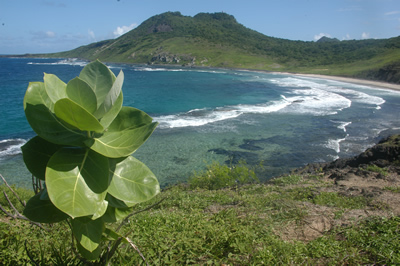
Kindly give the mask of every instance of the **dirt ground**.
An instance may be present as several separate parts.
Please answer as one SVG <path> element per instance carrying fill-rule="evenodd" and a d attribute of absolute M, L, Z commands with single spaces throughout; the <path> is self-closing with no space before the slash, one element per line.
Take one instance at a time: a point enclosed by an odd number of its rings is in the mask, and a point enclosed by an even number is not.
<path fill-rule="evenodd" d="M 299 208 L 305 209 L 308 215 L 299 223 L 290 223 L 283 231 L 282 238 L 285 240 L 291 240 L 310 241 L 321 236 L 334 227 L 350 225 L 370 216 L 391 217 L 400 215 L 400 193 L 391 191 L 386 188 L 391 187 L 400 187 L 400 175 L 396 172 L 391 172 L 384 178 L 379 173 L 370 173 L 368 177 L 360 176 L 350 170 L 340 178 L 331 178 L 331 175 L 325 175 L 322 180 L 328 185 L 316 188 L 317 193 L 322 191 L 327 192 L 336 192 L 341 195 L 350 196 L 363 196 L 369 198 L 371 203 L 365 208 L 345 211 L 338 217 L 338 208 L 317 205 L 307 202 L 303 202 L 299 204 Z"/>

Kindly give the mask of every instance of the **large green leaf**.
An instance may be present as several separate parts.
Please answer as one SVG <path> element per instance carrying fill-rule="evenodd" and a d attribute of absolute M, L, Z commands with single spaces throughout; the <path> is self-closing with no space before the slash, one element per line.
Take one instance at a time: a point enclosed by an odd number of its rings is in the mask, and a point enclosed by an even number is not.
<path fill-rule="evenodd" d="M 68 82 L 66 89 L 66 92 L 69 99 L 70 99 L 82 107 L 90 113 L 92 114 L 96 111 L 97 107 L 97 99 L 95 94 L 91 87 L 84 81 L 81 79 L 77 77 Z"/>
<path fill-rule="evenodd" d="M 123 106 L 114 120 L 103 135 L 99 137 L 85 141 L 85 144 L 92 149 L 108 157 L 116 158 L 129 156 L 145 142 L 155 129 L 158 123 L 152 123 L 152 118 L 142 111 L 132 107 L 127 107 Z"/>
<path fill-rule="evenodd" d="M 52 103 L 45 89 L 44 83 L 40 82 L 31 82 L 28 87 L 24 99 L 24 108 L 27 119 L 33 130 L 41 137 L 50 142 L 63 145 L 67 145 L 84 146 L 83 141 L 88 138 L 84 133 L 78 130 L 73 130 L 64 125 L 49 109 Z"/>
<path fill-rule="evenodd" d="M 100 256 L 102 252 L 102 247 L 101 245 L 97 246 L 97 248 L 91 252 L 86 249 L 78 242 L 77 245 L 78 250 L 81 256 L 82 255 L 86 260 L 93 261 L 97 260 Z"/>
<path fill-rule="evenodd" d="M 128 207 L 123 201 L 117 199 L 109 194 L 107 194 L 106 199 L 108 202 L 108 207 L 106 212 L 102 217 L 103 221 L 107 223 L 112 223 L 117 222 L 122 220 L 126 217 L 131 213 L 132 213 L 132 207 Z"/>
<path fill-rule="evenodd" d="M 153 119 L 146 113 L 138 109 L 131 107 L 123 106 L 118 114 L 115 118 L 113 122 L 108 129 L 108 131 L 113 132 L 122 131 L 127 129 L 131 129 L 138 128 L 151 123 Z"/>
<path fill-rule="evenodd" d="M 84 143 L 93 150 L 108 157 L 112 158 L 116 158 L 125 157 L 130 155 L 138 149 L 150 136 L 158 124 L 159 123 L 152 123 L 147 125 L 129 130 L 119 131 L 113 132 L 107 131 L 100 137 L 92 139 L 89 139 Z"/>
<path fill-rule="evenodd" d="M 100 122 L 105 129 L 107 129 L 119 113 L 122 107 L 123 99 L 123 95 L 122 91 L 121 91 L 119 96 L 114 104 L 110 110 L 105 114 L 103 116 L 100 121 Z"/>
<path fill-rule="evenodd" d="M 53 203 L 49 200 L 41 200 L 41 195 L 46 192 L 44 190 L 43 192 L 32 197 L 27 203 L 23 213 L 26 217 L 33 221 L 41 223 L 56 223 L 64 220 L 68 218 L 69 216 L 55 207 Z"/>
<path fill-rule="evenodd" d="M 76 148 L 62 148 L 52 156 L 47 166 L 46 173 L 46 183 L 49 196 L 55 206 L 72 217 L 72 218 L 97 214 L 106 211 L 106 204 L 105 199 L 109 182 L 109 163 L 107 158 L 88 149 Z"/>
<path fill-rule="evenodd" d="M 104 223 L 101 219 L 93 220 L 87 217 L 81 217 L 72 220 L 71 225 L 72 223 L 72 230 L 75 237 L 77 241 L 82 247 L 90 252 L 95 251 L 98 247 L 101 241 L 102 235 L 105 229 Z"/>
<path fill-rule="evenodd" d="M 42 179 L 40 180 L 45 180 L 45 173 L 47 164 L 53 154 L 63 146 L 49 142 L 38 136 L 36 136 L 28 141 L 28 142 L 21 147 L 24 162 L 29 171 L 37 178 Z"/>
<path fill-rule="evenodd" d="M 107 192 L 114 197 L 124 202 L 129 207 L 141 202 L 147 201 L 159 193 L 160 189 L 158 180 L 148 167 L 134 157 L 130 156 L 124 159 L 110 159 L 110 170 L 112 173 L 112 177 L 110 185 Z"/>
<path fill-rule="evenodd" d="M 103 126 L 100 123 L 95 117 L 82 107 L 71 100 L 67 98 L 65 98 L 56 102 L 54 107 L 55 115 L 59 118 L 73 127 L 78 129 L 82 131 L 93 131 L 99 133 L 103 132 L 104 130 Z"/>
<path fill-rule="evenodd" d="M 122 209 L 109 206 L 108 206 L 107 210 L 103 216 L 102 215 L 102 220 L 106 223 L 113 223 L 121 221 L 125 218 L 130 214 L 132 213 L 132 207 Z"/>
<path fill-rule="evenodd" d="M 99 61 L 97 60 L 90 63 L 84 67 L 79 76 L 83 80 L 88 83 L 95 93 L 97 98 L 97 107 L 100 107 L 103 103 L 106 97 L 111 89 L 116 78 L 113 72 L 106 66 Z"/>
<path fill-rule="evenodd" d="M 67 97 L 66 92 L 66 86 L 68 86 L 55 75 L 51 74 L 46 74 L 45 72 L 44 77 L 44 83 L 46 92 L 53 104 L 59 100 Z M 53 107 L 49 106 L 52 111 L 53 111 Z"/>
<path fill-rule="evenodd" d="M 99 119 L 103 117 L 115 104 L 118 100 L 118 98 L 120 94 L 124 79 L 124 75 L 122 71 L 120 71 L 120 72 L 112 86 L 110 91 L 108 93 L 104 99 L 103 103 L 100 105 L 98 109 L 94 115 Z"/>

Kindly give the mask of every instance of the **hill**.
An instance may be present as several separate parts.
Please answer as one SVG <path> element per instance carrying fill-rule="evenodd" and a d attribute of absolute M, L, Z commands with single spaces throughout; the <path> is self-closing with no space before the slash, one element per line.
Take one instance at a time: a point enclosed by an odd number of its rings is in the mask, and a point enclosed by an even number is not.
<path fill-rule="evenodd" d="M 400 83 L 400 38 L 339 41 L 326 38 L 318 42 L 291 41 L 267 36 L 246 27 L 237 22 L 233 16 L 225 13 L 199 13 L 193 17 L 185 16 L 178 12 L 167 12 L 150 18 L 134 29 L 118 38 L 99 42 L 80 47 L 70 51 L 44 55 L 56 57 L 76 57 L 91 60 L 97 59 L 108 62 L 114 62 L 148 64 L 172 64 L 177 65 L 252 69 L 274 71 L 286 71 L 355 77 Z"/>

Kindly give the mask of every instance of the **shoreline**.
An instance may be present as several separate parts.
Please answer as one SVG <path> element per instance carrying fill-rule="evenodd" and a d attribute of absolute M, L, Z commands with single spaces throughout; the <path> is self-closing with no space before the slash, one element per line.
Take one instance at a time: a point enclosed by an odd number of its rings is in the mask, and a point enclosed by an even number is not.
<path fill-rule="evenodd" d="M 400 84 L 389 83 L 384 81 L 368 80 L 366 79 L 347 77 L 330 75 L 316 74 L 301 73 L 295 72 L 277 71 L 259 70 L 255 69 L 237 68 L 228 68 L 208 67 L 203 68 L 210 68 L 225 69 L 243 71 L 263 73 L 292 75 L 295 76 L 324 79 L 356 84 L 361 85 L 379 87 L 377 88 L 389 89 L 397 91 L 400 91 Z"/>
<path fill-rule="evenodd" d="M 374 86 L 382 88 L 396 90 L 396 91 L 400 91 L 400 84 L 386 83 L 388 82 L 381 81 L 377 81 L 361 79 L 337 76 L 333 76 L 317 74 L 310 74 L 290 73 L 286 73 L 292 75 L 299 76 L 315 78 L 328 79 L 336 81 L 340 81 L 348 83 L 352 83 L 361 85 Z"/>

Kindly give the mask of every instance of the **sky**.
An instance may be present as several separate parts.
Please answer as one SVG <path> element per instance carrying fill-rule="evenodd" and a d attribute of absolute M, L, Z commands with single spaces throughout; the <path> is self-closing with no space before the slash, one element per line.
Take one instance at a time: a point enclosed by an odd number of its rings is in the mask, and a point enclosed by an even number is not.
<path fill-rule="evenodd" d="M 268 36 L 292 40 L 315 41 L 324 36 L 343 40 L 372 38 L 377 39 L 396 37 L 400 35 L 400 0 L 202 0 L 198 1 L 190 0 L 74 0 L 0 0 L 0 54 L 50 53 L 70 50 L 80 46 L 107 39 L 116 38 L 139 25 L 150 17 L 169 11 L 177 11 L 186 16 L 193 16 L 201 12 L 213 13 L 218 12 L 224 12 L 234 16 L 238 22 L 246 27 L 257 31 Z"/>

